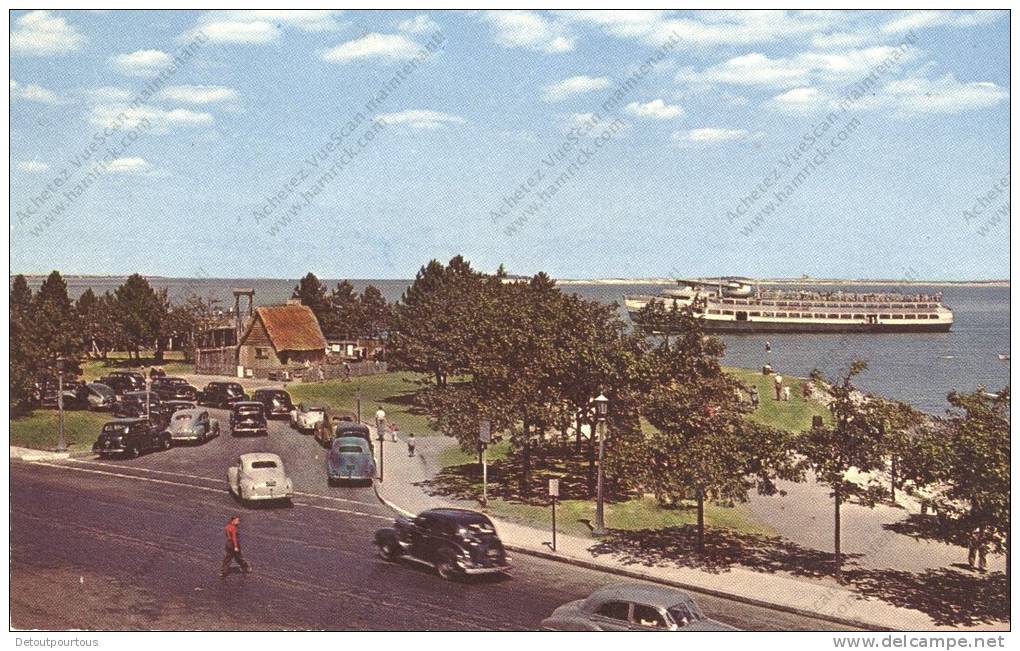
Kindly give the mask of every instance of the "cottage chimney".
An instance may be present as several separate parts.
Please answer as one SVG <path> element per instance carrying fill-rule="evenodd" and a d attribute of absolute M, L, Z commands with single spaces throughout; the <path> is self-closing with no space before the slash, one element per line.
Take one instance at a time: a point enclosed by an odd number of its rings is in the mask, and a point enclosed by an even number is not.
<path fill-rule="evenodd" d="M 291 298 L 287 300 L 286 304 L 289 305 L 302 305 L 302 302 L 300 298 Z"/>

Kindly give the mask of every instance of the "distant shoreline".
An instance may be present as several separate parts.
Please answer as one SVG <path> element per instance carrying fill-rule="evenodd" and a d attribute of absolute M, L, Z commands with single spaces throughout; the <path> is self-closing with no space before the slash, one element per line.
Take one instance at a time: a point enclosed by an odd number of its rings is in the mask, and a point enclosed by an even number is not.
<path fill-rule="evenodd" d="M 801 286 L 898 286 L 1010 288 L 1010 279 L 987 280 L 963 280 L 959 281 L 943 280 L 865 279 L 778 278 L 753 279 L 755 283 L 772 286 L 792 285 Z M 554 279 L 558 285 L 566 286 L 589 285 L 675 285 L 678 279 L 674 278 L 616 278 L 576 279 L 570 278 Z M 145 275 L 146 280 L 181 281 L 280 280 L 293 281 L 297 279 L 273 278 L 197 278 Z M 62 274 L 64 280 L 101 280 L 110 281 L 127 279 L 125 275 L 88 275 Z M 350 278 L 349 280 L 363 282 L 383 281 L 412 283 L 413 279 L 394 279 Z M 23 274 L 28 281 L 40 282 L 46 278 L 47 274 Z M 531 277 L 516 275 L 511 275 L 508 280 L 525 280 Z M 17 274 L 10 274 L 11 279 Z"/>

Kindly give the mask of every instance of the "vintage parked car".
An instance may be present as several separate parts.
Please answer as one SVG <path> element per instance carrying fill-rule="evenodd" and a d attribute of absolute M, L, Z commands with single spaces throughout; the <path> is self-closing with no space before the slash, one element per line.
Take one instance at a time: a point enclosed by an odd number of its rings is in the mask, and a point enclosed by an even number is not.
<path fill-rule="evenodd" d="M 290 394 L 286 391 L 281 389 L 265 388 L 254 390 L 252 400 L 263 404 L 267 418 L 289 418 L 294 406 Z"/>
<path fill-rule="evenodd" d="M 116 401 L 116 393 L 112 388 L 104 384 L 97 382 L 93 382 L 85 385 L 85 389 L 84 398 L 87 405 L 87 409 L 94 411 L 102 411 L 111 410 Z"/>
<path fill-rule="evenodd" d="M 121 395 L 119 400 L 113 405 L 112 412 L 115 417 L 122 418 L 144 418 L 147 414 L 155 427 L 165 426 L 166 410 L 158 394 L 152 392 L 138 391 L 132 391 Z"/>
<path fill-rule="evenodd" d="M 509 572 L 510 561 L 491 521 L 485 514 L 469 510 L 453 508 L 440 508 L 425 511 L 413 518 L 399 517 L 392 528 L 378 529 L 375 534 L 375 543 L 382 558 L 391 561 L 406 558 L 435 567 L 440 577 L 450 580 L 469 575 Z"/>
<path fill-rule="evenodd" d="M 197 399 L 198 405 L 228 409 L 234 403 L 248 400 L 243 388 L 239 383 L 233 382 L 214 381 L 207 384 L 205 388 L 197 393 Z"/>
<path fill-rule="evenodd" d="M 63 397 L 62 407 L 66 410 L 78 410 L 87 408 L 88 404 L 86 397 L 86 391 L 85 384 L 79 381 L 69 380 L 63 383 L 62 393 Z M 49 409 L 57 409 L 60 405 L 59 394 L 61 394 L 61 388 L 58 382 L 54 380 L 44 382 L 37 385 L 39 407 Z"/>
<path fill-rule="evenodd" d="M 313 405 L 305 403 L 300 403 L 290 412 L 290 421 L 291 427 L 303 433 L 310 433 L 314 431 L 319 424 L 325 420 L 327 408 L 320 405 Z"/>
<path fill-rule="evenodd" d="M 541 624 L 542 630 L 563 631 L 732 631 L 737 629 L 706 617 L 689 594 L 681 590 L 665 586 L 636 583 L 621 583 L 607 586 L 596 591 L 585 599 L 570 602 L 559 607 Z"/>
<path fill-rule="evenodd" d="M 203 408 L 190 408 L 176 411 L 171 417 L 167 429 L 174 443 L 186 441 L 202 443 L 220 435 L 220 426 L 218 420 L 210 418 L 208 410 Z"/>
<path fill-rule="evenodd" d="M 341 481 L 351 482 L 355 481 L 371 483 L 376 475 L 376 466 L 371 446 L 364 438 L 343 436 L 334 439 L 326 460 L 327 483 L 331 486 Z"/>
<path fill-rule="evenodd" d="M 370 450 L 373 446 L 370 428 L 364 424 L 343 420 L 338 421 L 328 417 L 327 419 L 318 425 L 315 430 L 314 435 L 317 441 L 324 447 L 329 448 L 334 440 L 341 437 L 352 437 L 361 438 L 369 444 Z"/>
<path fill-rule="evenodd" d="M 173 416 L 176 412 L 187 409 L 195 409 L 197 406 L 196 402 L 183 400 L 166 400 L 163 404 L 165 414 L 168 418 Z"/>
<path fill-rule="evenodd" d="M 182 378 L 166 376 L 168 377 L 158 377 L 152 380 L 150 386 L 151 390 L 159 394 L 162 399 L 166 401 L 173 400 L 181 400 L 194 402 L 197 397 L 197 389 Z"/>
<path fill-rule="evenodd" d="M 241 454 L 232 466 L 228 468 L 227 474 L 230 492 L 244 502 L 258 501 L 289 501 L 293 494 L 293 486 L 291 481 L 286 475 L 282 461 L 278 455 L 264 452 Z"/>
<path fill-rule="evenodd" d="M 137 372 L 125 371 L 112 371 L 98 380 L 99 382 L 112 388 L 118 396 L 131 391 L 140 391 L 145 390 L 145 380 L 143 375 Z"/>
<path fill-rule="evenodd" d="M 172 440 L 169 432 L 164 431 L 152 426 L 145 418 L 115 419 L 104 424 L 100 434 L 92 449 L 96 453 L 101 457 L 106 457 L 116 455 L 124 455 L 130 457 L 137 457 L 143 452 L 154 450 L 166 450 L 172 446 Z"/>
<path fill-rule="evenodd" d="M 231 436 L 250 435 L 256 435 L 268 436 L 267 424 L 262 403 L 251 401 L 243 401 L 232 404 L 230 418 Z"/>

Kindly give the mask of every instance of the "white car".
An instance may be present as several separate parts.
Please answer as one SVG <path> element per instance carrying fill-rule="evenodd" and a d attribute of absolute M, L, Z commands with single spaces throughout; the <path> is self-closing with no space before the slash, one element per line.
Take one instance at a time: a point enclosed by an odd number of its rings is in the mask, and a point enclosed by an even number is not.
<path fill-rule="evenodd" d="M 318 425 L 324 421 L 326 412 L 326 408 L 318 405 L 310 405 L 305 403 L 301 403 L 291 411 L 290 419 L 290 423 L 293 428 L 303 433 L 310 433 L 314 431 Z"/>
<path fill-rule="evenodd" d="M 229 489 L 231 493 L 245 502 L 260 501 L 290 501 L 294 492 L 292 482 L 286 475 L 282 461 L 278 455 L 264 452 L 242 454 L 227 471 Z"/>

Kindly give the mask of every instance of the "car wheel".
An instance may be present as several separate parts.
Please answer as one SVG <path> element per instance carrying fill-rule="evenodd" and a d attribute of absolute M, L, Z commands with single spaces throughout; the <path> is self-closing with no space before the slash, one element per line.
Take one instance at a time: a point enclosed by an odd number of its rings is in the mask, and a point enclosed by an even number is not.
<path fill-rule="evenodd" d="M 380 544 L 378 547 L 379 554 L 382 559 L 391 562 L 396 560 L 401 554 L 400 549 L 398 544 L 392 541 L 388 541 Z"/>
<path fill-rule="evenodd" d="M 172 446 L 172 439 L 169 437 L 167 437 L 163 439 L 162 444 L 162 448 L 165 452 L 165 450 L 169 450 Z"/>
<path fill-rule="evenodd" d="M 137 445 L 129 448 L 127 454 L 128 458 L 136 458 L 140 456 L 140 451 Z"/>
<path fill-rule="evenodd" d="M 441 578 L 448 581 L 452 581 L 459 578 L 459 573 L 453 552 L 449 550 L 445 550 L 440 554 L 440 559 L 436 566 L 437 572 Z"/>

